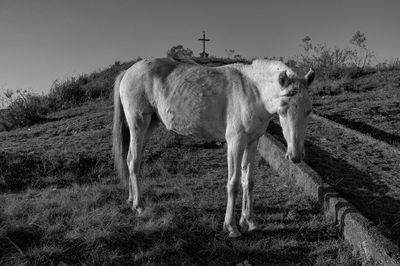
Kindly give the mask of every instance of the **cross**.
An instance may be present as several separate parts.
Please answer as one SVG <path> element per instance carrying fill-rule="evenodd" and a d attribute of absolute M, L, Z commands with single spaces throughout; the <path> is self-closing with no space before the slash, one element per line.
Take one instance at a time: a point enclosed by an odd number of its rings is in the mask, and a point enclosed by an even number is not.
<path fill-rule="evenodd" d="M 205 42 L 207 41 L 211 41 L 209 39 L 205 39 L 205 31 L 203 31 L 203 37 L 201 40 L 200 38 L 197 40 L 203 41 L 203 54 L 205 54 Z"/>

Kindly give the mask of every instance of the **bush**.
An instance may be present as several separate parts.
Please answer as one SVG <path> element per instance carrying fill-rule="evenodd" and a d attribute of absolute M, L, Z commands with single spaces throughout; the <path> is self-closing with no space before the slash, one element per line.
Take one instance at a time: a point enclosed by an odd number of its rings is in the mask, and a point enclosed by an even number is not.
<path fill-rule="evenodd" d="M 1 119 L 9 128 L 13 128 L 18 127 L 29 125 L 39 122 L 43 120 L 43 116 L 55 108 L 51 100 L 46 96 L 33 94 L 25 90 L 17 90 L 15 94 L 9 91 L 5 94 L 9 102 L 8 111 L 1 113 Z"/>
<path fill-rule="evenodd" d="M 350 53 L 351 53 L 349 49 L 343 49 L 336 47 L 332 48 L 324 44 L 319 44 L 315 45 L 311 43 L 311 38 L 307 36 L 302 39 L 302 43 L 300 45 L 304 51 L 299 57 L 299 67 L 301 68 L 308 69 L 312 67 L 318 70 L 317 74 L 324 79 L 338 79 L 342 78 L 341 74 L 343 69 L 347 67 L 350 57 Z"/>
<path fill-rule="evenodd" d="M 85 95 L 87 100 L 91 100 L 99 98 L 108 98 L 112 89 L 112 85 L 107 85 L 107 83 L 103 81 L 98 81 L 96 80 L 84 87 L 85 91 Z"/>
<path fill-rule="evenodd" d="M 400 70 L 400 59 L 398 58 L 394 58 L 396 59 L 386 60 L 378 64 L 377 64 L 376 68 L 381 71 L 390 70 Z"/>
<path fill-rule="evenodd" d="M 300 69 L 307 69 L 312 67 L 318 70 L 317 73 L 321 79 L 336 80 L 346 78 L 359 76 L 369 68 L 373 54 L 367 47 L 367 40 L 364 33 L 357 31 L 353 36 L 349 43 L 356 48 L 348 48 L 330 47 L 326 44 L 313 44 L 309 36 L 304 37 L 300 46 L 304 49 L 303 53 L 299 55 L 298 64 Z"/>
<path fill-rule="evenodd" d="M 65 81 L 60 82 L 58 80 L 54 82 L 49 94 L 50 99 L 57 103 L 60 108 L 64 108 L 76 105 L 86 101 L 93 100 L 99 98 L 108 98 L 111 92 L 113 87 L 114 75 L 106 79 L 102 79 L 95 74 L 90 75 L 92 76 L 81 76 L 78 78 L 73 77 Z"/>
<path fill-rule="evenodd" d="M 181 45 L 176 45 L 178 46 L 173 46 L 172 48 L 167 51 L 167 56 L 173 58 L 189 58 L 193 57 L 193 52 L 191 49 L 187 48 L 185 48 Z"/>
<path fill-rule="evenodd" d="M 352 62 L 352 65 L 358 68 L 360 72 L 364 72 L 363 71 L 370 66 L 371 60 L 374 56 L 372 52 L 367 48 L 367 39 L 364 33 L 357 31 L 352 37 L 353 38 L 349 41 L 354 47 L 355 45 L 355 49 L 351 50 L 350 51 L 350 55 L 349 57 Z"/>
<path fill-rule="evenodd" d="M 82 85 L 87 83 L 86 78 L 82 77 L 77 79 L 73 77 L 65 81 L 56 80 L 50 89 L 49 98 L 62 108 L 84 102 L 86 97 L 86 93 Z"/>
<path fill-rule="evenodd" d="M 15 92 L 9 89 L 3 92 L 4 97 L 0 97 L 0 107 L 9 107 L 0 112 L 0 130 L 9 130 L 18 127 L 30 125 L 45 120 L 45 115 L 50 112 L 71 107 L 82 103 L 86 101 L 102 98 L 109 99 L 112 92 L 115 78 L 121 71 L 128 68 L 141 59 L 137 58 L 136 60 L 123 63 L 116 61 L 113 65 L 101 71 L 92 73 L 88 75 L 82 75 L 78 77 L 72 77 L 64 81 L 56 80 L 51 87 L 48 95 L 39 95 L 33 94 L 25 90 L 18 90 Z"/>

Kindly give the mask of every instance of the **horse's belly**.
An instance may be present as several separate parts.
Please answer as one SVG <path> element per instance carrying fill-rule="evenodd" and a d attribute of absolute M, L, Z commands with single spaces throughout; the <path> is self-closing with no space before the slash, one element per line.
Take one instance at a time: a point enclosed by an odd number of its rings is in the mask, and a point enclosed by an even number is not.
<path fill-rule="evenodd" d="M 201 104 L 179 103 L 175 102 L 168 105 L 168 107 L 159 109 L 159 115 L 166 128 L 182 135 L 217 140 L 223 140 L 225 136 L 225 125 L 222 111 L 220 106 L 213 104 L 207 104 L 205 103 Z"/>
<path fill-rule="evenodd" d="M 169 129 L 181 135 L 189 136 L 193 137 L 206 139 L 211 140 L 217 140 L 221 141 L 224 140 L 224 135 L 225 137 L 224 131 L 220 128 L 215 127 L 214 125 L 205 123 L 205 124 L 194 126 L 183 125 L 175 123 L 173 123 Z"/>

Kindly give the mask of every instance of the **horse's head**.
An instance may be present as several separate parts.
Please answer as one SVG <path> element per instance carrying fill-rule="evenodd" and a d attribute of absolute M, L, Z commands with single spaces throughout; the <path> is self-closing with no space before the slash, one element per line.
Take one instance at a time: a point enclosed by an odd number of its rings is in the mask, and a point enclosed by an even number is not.
<path fill-rule="evenodd" d="M 281 86 L 281 90 L 279 100 L 278 114 L 284 137 L 287 143 L 287 147 L 286 158 L 291 160 L 294 162 L 298 162 L 302 160 L 305 154 L 304 149 L 304 141 L 308 117 L 311 111 L 312 104 L 308 92 L 308 87 L 314 79 L 315 73 L 313 69 L 309 69 L 311 70 L 306 74 L 304 78 L 292 77 L 288 77 L 286 71 L 281 72 L 279 76 L 279 83 Z"/>

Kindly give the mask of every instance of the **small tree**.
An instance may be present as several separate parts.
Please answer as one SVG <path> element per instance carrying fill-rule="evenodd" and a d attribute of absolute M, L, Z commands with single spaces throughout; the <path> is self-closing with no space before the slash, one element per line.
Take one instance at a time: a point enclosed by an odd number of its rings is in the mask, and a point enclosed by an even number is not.
<path fill-rule="evenodd" d="M 299 63 L 301 68 L 306 68 L 312 67 L 317 68 L 319 73 L 320 73 L 326 78 L 337 78 L 340 76 L 339 73 L 341 68 L 345 67 L 351 55 L 351 51 L 347 48 L 329 47 L 326 43 L 313 45 L 309 36 L 305 36 L 302 40 L 300 47 L 303 47 L 304 53 L 300 54 L 300 58 Z"/>
<path fill-rule="evenodd" d="M 228 58 L 230 58 L 234 55 L 235 51 L 236 50 L 230 49 L 225 49 L 225 51 L 227 55 Z"/>
<path fill-rule="evenodd" d="M 236 55 L 235 54 L 233 58 L 235 58 L 233 59 L 240 61 L 245 59 L 241 56 L 242 55 L 237 54 Z"/>
<path fill-rule="evenodd" d="M 373 56 L 373 54 L 367 47 L 367 39 L 365 35 L 366 34 L 359 31 L 355 31 L 357 32 L 353 35 L 351 41 L 350 39 L 350 44 L 354 45 L 357 49 L 352 50 L 350 54 L 350 58 L 353 63 L 360 71 L 364 71 L 366 66 L 370 65 L 371 60 Z"/>
<path fill-rule="evenodd" d="M 193 57 L 193 51 L 188 48 L 184 48 L 182 45 L 173 46 L 173 47 L 167 51 L 167 56 L 173 58 L 189 58 Z"/>
<path fill-rule="evenodd" d="M 309 37 L 308 35 L 304 37 L 301 41 L 302 41 L 300 45 L 305 51 L 308 54 L 312 51 L 313 47 L 313 43 L 312 45 L 311 40 L 310 35 Z"/>
<path fill-rule="evenodd" d="M 302 42 L 298 45 L 303 48 L 304 51 L 305 52 L 299 55 L 300 59 L 299 58 L 300 64 L 300 65 L 307 68 L 311 67 L 315 67 L 313 63 L 313 58 L 312 54 L 314 46 L 313 45 L 311 42 L 311 40 L 310 36 L 306 36 L 300 41 Z"/>

